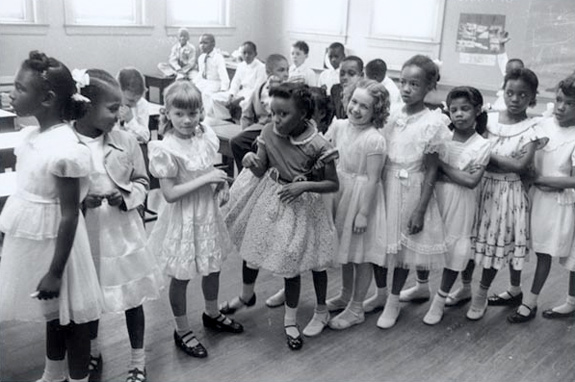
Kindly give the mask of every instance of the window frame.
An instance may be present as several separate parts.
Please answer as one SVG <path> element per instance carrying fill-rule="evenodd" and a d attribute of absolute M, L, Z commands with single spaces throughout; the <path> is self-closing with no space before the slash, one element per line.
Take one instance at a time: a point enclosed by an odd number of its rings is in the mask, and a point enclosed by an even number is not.
<path fill-rule="evenodd" d="M 25 6 L 25 11 L 26 15 L 25 20 L 19 21 L 0 21 L 0 34 L 4 34 L 9 35 L 13 34 L 32 35 L 46 35 L 49 27 L 46 16 L 47 12 L 47 6 L 46 1 L 36 0 L 20 0 Z"/>
<path fill-rule="evenodd" d="M 236 5 L 236 1 L 226 0 L 221 0 L 223 8 L 222 11 L 222 17 L 223 23 L 220 25 L 203 25 L 181 22 L 172 18 L 170 10 L 170 2 L 175 0 L 166 0 L 165 4 L 166 24 L 165 28 L 168 36 L 177 36 L 180 28 L 186 28 L 192 34 L 199 34 L 208 33 L 213 34 L 216 36 L 227 36 L 232 35 L 236 31 L 235 22 L 232 16 L 234 15 L 234 8 Z"/>

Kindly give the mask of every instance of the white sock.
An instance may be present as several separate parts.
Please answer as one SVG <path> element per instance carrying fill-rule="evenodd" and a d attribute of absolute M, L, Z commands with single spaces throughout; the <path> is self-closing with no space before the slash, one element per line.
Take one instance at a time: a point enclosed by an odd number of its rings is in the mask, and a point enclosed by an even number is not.
<path fill-rule="evenodd" d="M 508 290 L 508 293 L 515 297 L 515 296 L 519 295 L 522 292 L 521 287 L 522 286 L 510 286 Z"/>
<path fill-rule="evenodd" d="M 575 311 L 575 296 L 572 296 L 568 295 L 565 303 L 557 307 L 554 307 L 552 310 L 559 313 L 567 314 L 572 312 Z"/>
<path fill-rule="evenodd" d="M 90 340 L 90 355 L 93 357 L 98 358 L 101 354 L 99 340 L 98 336 L 97 338 Z"/>
<path fill-rule="evenodd" d="M 131 361 L 130 365 L 129 370 L 136 368 L 142 371 L 144 371 L 145 367 L 145 352 L 144 348 L 136 349 L 132 348 L 131 351 Z"/>
<path fill-rule="evenodd" d="M 45 365 L 43 374 L 41 380 L 43 382 L 60 382 L 65 380 L 67 376 L 67 366 L 66 359 L 60 360 L 52 360 L 45 356 Z"/>
<path fill-rule="evenodd" d="M 174 318 L 176 327 L 176 331 L 179 336 L 183 336 L 185 334 L 190 331 L 190 326 L 189 324 L 187 315 L 182 315 L 184 316 L 175 316 Z"/>
<path fill-rule="evenodd" d="M 297 312 L 298 308 L 290 308 L 289 306 L 285 305 L 284 326 L 293 325 L 297 324 Z"/>

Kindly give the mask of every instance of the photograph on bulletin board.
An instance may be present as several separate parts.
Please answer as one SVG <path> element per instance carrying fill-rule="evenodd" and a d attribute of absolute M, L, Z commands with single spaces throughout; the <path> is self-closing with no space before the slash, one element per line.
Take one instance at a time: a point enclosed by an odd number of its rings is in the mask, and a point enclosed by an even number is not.
<path fill-rule="evenodd" d="M 500 39 L 505 27 L 505 15 L 483 14 L 473 14 L 461 13 L 460 17 L 456 41 L 456 51 L 460 53 L 460 63 L 468 64 L 487 65 L 495 65 L 495 55 L 499 54 L 500 50 Z"/>

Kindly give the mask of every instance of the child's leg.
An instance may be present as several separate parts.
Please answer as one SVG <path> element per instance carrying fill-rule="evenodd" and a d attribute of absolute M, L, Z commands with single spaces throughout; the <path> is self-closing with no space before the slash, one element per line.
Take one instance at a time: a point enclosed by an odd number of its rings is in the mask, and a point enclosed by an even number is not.
<path fill-rule="evenodd" d="M 429 271 L 425 270 L 417 270 L 416 285 L 410 288 L 405 290 L 400 293 L 400 302 L 423 302 L 429 300 L 431 294 L 429 284 Z"/>
<path fill-rule="evenodd" d="M 241 295 L 232 299 L 230 302 L 224 302 L 220 308 L 220 312 L 224 314 L 233 314 L 238 309 L 248 306 L 253 306 L 255 303 L 255 292 L 254 294 L 256 280 L 260 270 L 249 267 L 246 261 L 243 261 L 242 266 L 242 278 L 243 282 Z"/>
<path fill-rule="evenodd" d="M 58 382 L 63 381 L 67 378 L 66 349 L 66 333 L 67 327 L 60 326 L 58 320 L 54 320 L 46 323 L 46 356 L 44 372 L 40 381 L 45 382 Z"/>
<path fill-rule="evenodd" d="M 285 290 L 286 300 L 285 304 L 284 327 L 290 349 L 297 350 L 301 348 L 303 343 L 297 324 L 297 311 L 299 300 L 301 285 L 301 278 L 299 275 L 292 278 L 285 278 Z"/>
<path fill-rule="evenodd" d="M 88 367 L 90 360 L 90 331 L 89 324 L 80 324 L 70 323 L 66 332 L 66 346 L 68 361 L 70 380 L 83 380 L 87 381 L 89 374 Z"/>
<path fill-rule="evenodd" d="M 131 346 L 131 362 L 128 370 L 132 370 L 136 368 L 141 371 L 145 371 L 145 355 L 144 344 L 145 322 L 145 317 L 143 307 L 142 305 L 125 311 L 126 322 Z"/>
<path fill-rule="evenodd" d="M 434 325 L 440 322 L 443 316 L 444 309 L 447 297 L 452 287 L 455 282 L 458 275 L 458 272 L 450 269 L 444 268 L 440 288 L 434 297 L 429 309 L 423 320 L 423 322 L 429 325 Z"/>
<path fill-rule="evenodd" d="M 365 313 L 373 312 L 374 311 L 383 308 L 387 299 L 387 268 L 383 267 L 373 264 L 373 273 L 375 281 L 376 287 L 376 293 L 372 296 L 364 301 L 363 307 Z"/>
<path fill-rule="evenodd" d="M 446 306 L 452 306 L 460 304 L 471 300 L 471 285 L 473 273 L 475 268 L 475 264 L 474 260 L 470 259 L 467 264 L 466 268 L 461 273 L 462 287 L 451 293 L 450 293 L 446 299 Z"/>
<path fill-rule="evenodd" d="M 571 270 L 569 277 L 569 286 L 568 295 L 565 303 L 557 307 L 547 310 L 543 313 L 543 317 L 551 319 L 555 318 L 570 317 L 575 315 L 575 272 Z"/>
<path fill-rule="evenodd" d="M 205 312 L 202 316 L 204 326 L 220 331 L 235 333 L 239 333 L 243 332 L 243 328 L 240 324 L 220 313 L 218 306 L 219 282 L 219 278 L 220 272 L 214 272 L 202 277 L 202 289 L 205 301 Z"/>
<path fill-rule="evenodd" d="M 99 319 L 88 323 L 89 327 L 90 335 L 90 357 L 89 372 L 92 374 L 101 371 L 102 364 L 102 360 L 98 335 L 99 327 Z"/>
<path fill-rule="evenodd" d="M 330 327 L 334 329 L 345 329 L 357 324 L 364 322 L 363 302 L 371 281 L 372 269 L 372 263 L 364 263 L 362 264 L 354 264 L 355 272 L 354 284 L 352 300 L 350 302 L 344 310 L 330 321 Z"/>
<path fill-rule="evenodd" d="M 537 301 L 540 293 L 548 277 L 551 268 L 552 258 L 549 254 L 537 253 L 537 264 L 532 285 L 530 291 L 525 294 L 522 305 L 518 308 L 517 313 L 523 316 L 528 316 L 537 305 Z"/>
<path fill-rule="evenodd" d="M 207 356 L 207 351 L 195 336 L 190 326 L 187 315 L 187 301 L 186 297 L 189 280 L 180 280 L 172 278 L 170 283 L 169 292 L 169 298 L 171 307 L 174 317 L 176 328 L 174 335 L 174 339 L 176 346 L 191 356 L 199 358 L 203 358 Z"/>
<path fill-rule="evenodd" d="M 377 322 L 377 326 L 383 329 L 392 328 L 395 324 L 400 312 L 400 304 L 399 297 L 401 290 L 404 286 L 410 270 L 406 268 L 398 268 L 396 267 L 393 274 L 391 295 L 389 295 L 383 311 Z"/>
<path fill-rule="evenodd" d="M 489 298 L 489 305 L 502 306 L 516 306 L 522 303 L 523 294 L 521 290 L 521 270 L 515 270 L 511 264 L 509 265 L 510 281 L 510 286 L 508 290 L 497 295 L 493 296 Z"/>
<path fill-rule="evenodd" d="M 350 264 L 342 264 L 342 288 L 340 294 L 337 296 L 328 300 L 327 301 L 327 307 L 329 311 L 335 311 L 345 309 L 351 298 L 353 289 L 354 272 L 354 268 L 353 264 L 349 263 Z"/>
<path fill-rule="evenodd" d="M 328 278 L 327 271 L 312 271 L 313 280 L 316 297 L 316 306 L 314 310 L 314 314 L 310 322 L 306 326 L 303 331 L 303 334 L 310 337 L 315 336 L 320 334 L 329 320 L 329 313 L 326 306 L 326 299 Z"/>
<path fill-rule="evenodd" d="M 493 268 L 484 268 L 482 272 L 482 276 L 479 287 L 477 291 L 473 296 L 471 306 L 467 313 L 467 317 L 471 320 L 478 320 L 482 318 L 487 308 L 487 297 L 488 291 L 496 275 L 498 270 Z"/>

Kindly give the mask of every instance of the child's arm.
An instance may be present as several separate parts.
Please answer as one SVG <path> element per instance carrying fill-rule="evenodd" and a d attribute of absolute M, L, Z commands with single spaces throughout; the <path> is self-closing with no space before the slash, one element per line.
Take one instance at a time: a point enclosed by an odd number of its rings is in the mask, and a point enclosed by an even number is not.
<path fill-rule="evenodd" d="M 537 142 L 531 142 L 526 144 L 522 150 L 521 149 L 522 155 L 516 158 L 492 154 L 491 154 L 490 158 L 489 165 L 506 172 L 512 172 L 519 173 L 523 172 L 532 161 L 537 147 Z"/>
<path fill-rule="evenodd" d="M 173 203 L 185 196 L 208 184 L 224 182 L 229 178 L 223 170 L 214 169 L 208 173 L 204 174 L 185 183 L 180 184 L 176 184 L 176 178 L 160 178 L 160 187 L 165 198 L 168 203 Z"/>
<path fill-rule="evenodd" d="M 354 220 L 353 229 L 353 233 L 361 233 L 365 232 L 367 225 L 367 218 L 370 213 L 377 188 L 377 185 L 381 178 L 382 171 L 385 161 L 385 155 L 369 155 L 367 158 L 366 166 L 368 181 L 363 187 L 362 192 L 362 198 L 360 202 L 360 207 Z"/>
<path fill-rule="evenodd" d="M 65 178 L 57 177 L 56 184 L 57 191 L 60 203 L 61 218 L 57 234 L 55 252 L 49 269 L 37 286 L 38 296 L 39 299 L 49 299 L 58 297 L 59 295 L 63 273 L 73 245 L 78 221 L 80 204 L 79 196 L 80 194 L 80 183 L 79 178 Z"/>
<path fill-rule="evenodd" d="M 266 148 L 264 143 L 258 142 L 258 147 L 257 154 L 250 152 L 245 155 L 242 161 L 243 167 L 250 169 L 255 176 L 259 178 L 263 176 L 268 169 L 269 165 Z"/>
<path fill-rule="evenodd" d="M 324 171 L 324 180 L 318 181 L 300 181 L 291 183 L 284 185 L 278 194 L 282 202 L 289 203 L 293 201 L 303 193 L 305 192 L 324 193 L 336 192 L 339 188 L 339 182 L 334 161 L 332 161 L 325 164 Z"/>
<path fill-rule="evenodd" d="M 533 180 L 533 184 L 537 186 L 549 187 L 557 190 L 570 189 L 575 188 L 575 167 L 573 167 L 571 171 L 571 177 L 550 177 L 538 176 Z"/>
<path fill-rule="evenodd" d="M 475 188 L 480 181 L 485 171 L 485 166 L 473 166 L 478 170 L 476 171 L 470 172 L 458 169 L 446 163 L 439 161 L 439 166 L 443 171 L 453 182 L 457 184 L 471 189 Z"/>
<path fill-rule="evenodd" d="M 424 217 L 429 201 L 432 196 L 437 175 L 439 158 L 437 153 L 426 154 L 424 160 L 426 164 L 426 170 L 423 182 L 420 200 L 409 220 L 407 226 L 409 234 L 417 234 L 423 229 Z"/>

